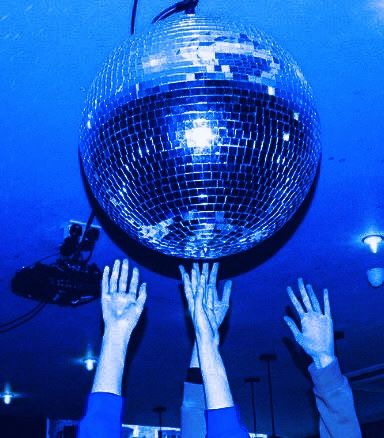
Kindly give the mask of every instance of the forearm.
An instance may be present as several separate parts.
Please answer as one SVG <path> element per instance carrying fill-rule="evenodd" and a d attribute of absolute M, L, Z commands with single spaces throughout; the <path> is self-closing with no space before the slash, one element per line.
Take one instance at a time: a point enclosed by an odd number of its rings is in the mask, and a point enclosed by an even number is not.
<path fill-rule="evenodd" d="M 202 336 L 198 336 L 197 339 L 198 354 L 200 363 L 206 398 L 206 405 L 207 409 L 218 409 L 230 407 L 234 405 L 224 365 L 220 355 L 217 343 L 212 339 Z"/>
<path fill-rule="evenodd" d="M 205 438 L 206 434 L 205 415 L 205 398 L 201 373 L 196 342 L 194 342 L 190 364 L 184 384 L 183 399 L 181 410 L 181 433 L 182 438 Z"/>
<path fill-rule="evenodd" d="M 361 434 L 359 425 L 355 410 L 352 391 L 346 378 L 341 373 L 336 357 L 330 364 L 322 368 L 316 368 L 313 364 L 309 368 L 314 384 L 314 391 L 316 398 L 316 404 L 320 414 L 320 436 L 323 438 L 329 438 L 335 436 L 347 436 L 351 438 L 360 438 Z"/>
<path fill-rule="evenodd" d="M 190 364 L 190 368 L 200 368 L 200 364 L 198 355 L 197 344 L 195 340 L 193 347 Z"/>
<path fill-rule="evenodd" d="M 107 327 L 103 337 L 101 351 L 93 385 L 92 392 L 104 392 L 121 395 L 121 388 L 126 354 L 130 337 L 130 333 L 121 333 L 116 329 L 108 329 Z"/>

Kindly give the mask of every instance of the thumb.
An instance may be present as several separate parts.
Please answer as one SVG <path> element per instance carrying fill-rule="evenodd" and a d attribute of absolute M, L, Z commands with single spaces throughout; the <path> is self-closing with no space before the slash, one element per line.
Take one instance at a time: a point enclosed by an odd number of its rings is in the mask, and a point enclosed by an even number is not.
<path fill-rule="evenodd" d="M 288 326 L 292 333 L 297 343 L 301 346 L 303 345 L 303 336 L 302 334 L 295 323 L 290 317 L 286 316 L 284 316 L 284 320 Z"/>

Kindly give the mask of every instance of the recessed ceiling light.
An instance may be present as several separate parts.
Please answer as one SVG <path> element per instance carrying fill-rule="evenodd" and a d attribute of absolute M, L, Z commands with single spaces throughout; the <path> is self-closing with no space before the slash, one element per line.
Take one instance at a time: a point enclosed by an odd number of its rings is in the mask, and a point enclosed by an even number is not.
<path fill-rule="evenodd" d="M 11 393 L 5 393 L 2 395 L 3 399 L 3 400 L 6 405 L 9 405 L 11 403 L 13 396 L 13 394 Z"/>
<path fill-rule="evenodd" d="M 4 404 L 9 405 L 14 397 L 15 397 L 15 394 L 11 391 L 10 386 L 9 384 L 6 384 L 3 393 L 0 393 L 0 396 L 3 400 Z"/>
<path fill-rule="evenodd" d="M 383 240 L 383 236 L 378 234 L 373 234 L 365 236 L 362 240 L 364 242 L 363 243 L 367 245 L 374 254 L 376 254 L 378 250 L 378 248 L 380 244 Z"/>
<path fill-rule="evenodd" d="M 85 366 L 88 371 L 92 371 L 94 368 L 97 362 L 96 358 L 92 357 L 86 357 L 83 362 Z"/>

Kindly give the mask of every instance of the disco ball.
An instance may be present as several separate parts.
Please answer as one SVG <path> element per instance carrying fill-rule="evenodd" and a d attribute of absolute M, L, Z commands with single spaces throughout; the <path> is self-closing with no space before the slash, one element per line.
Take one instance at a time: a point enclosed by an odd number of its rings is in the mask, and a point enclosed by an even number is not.
<path fill-rule="evenodd" d="M 184 15 L 170 18 L 154 25 L 149 32 L 131 37 L 114 50 L 93 82 L 86 102 L 80 137 L 80 154 L 84 171 L 93 194 L 107 214 L 120 228 L 142 243 L 163 253 L 181 257 L 211 259 L 243 251 L 271 236 L 291 218 L 307 194 L 315 176 L 320 156 L 319 123 L 310 88 L 295 61 L 270 38 L 252 26 L 220 19 Z"/>

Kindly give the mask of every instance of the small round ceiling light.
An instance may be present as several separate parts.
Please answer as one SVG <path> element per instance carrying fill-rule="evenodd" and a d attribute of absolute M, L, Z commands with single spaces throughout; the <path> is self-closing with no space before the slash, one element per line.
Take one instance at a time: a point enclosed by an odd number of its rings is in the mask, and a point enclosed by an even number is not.
<path fill-rule="evenodd" d="M 93 371 L 97 362 L 96 358 L 92 357 L 86 357 L 83 362 L 85 366 L 88 371 Z"/>
<path fill-rule="evenodd" d="M 383 240 L 383 236 L 378 234 L 372 234 L 366 236 L 362 239 L 363 243 L 367 245 L 370 249 L 372 253 L 376 254 L 378 251 L 379 246 L 380 244 Z"/>
<path fill-rule="evenodd" d="M 4 404 L 9 405 L 11 402 L 13 398 L 14 397 L 12 393 L 5 393 L 2 395 L 3 397 Z"/>
<path fill-rule="evenodd" d="M 12 392 L 9 384 L 6 384 L 4 390 L 4 392 L 0 393 L 0 396 L 3 400 L 4 404 L 8 405 L 11 404 L 12 400 L 15 396 L 16 395 Z"/>

